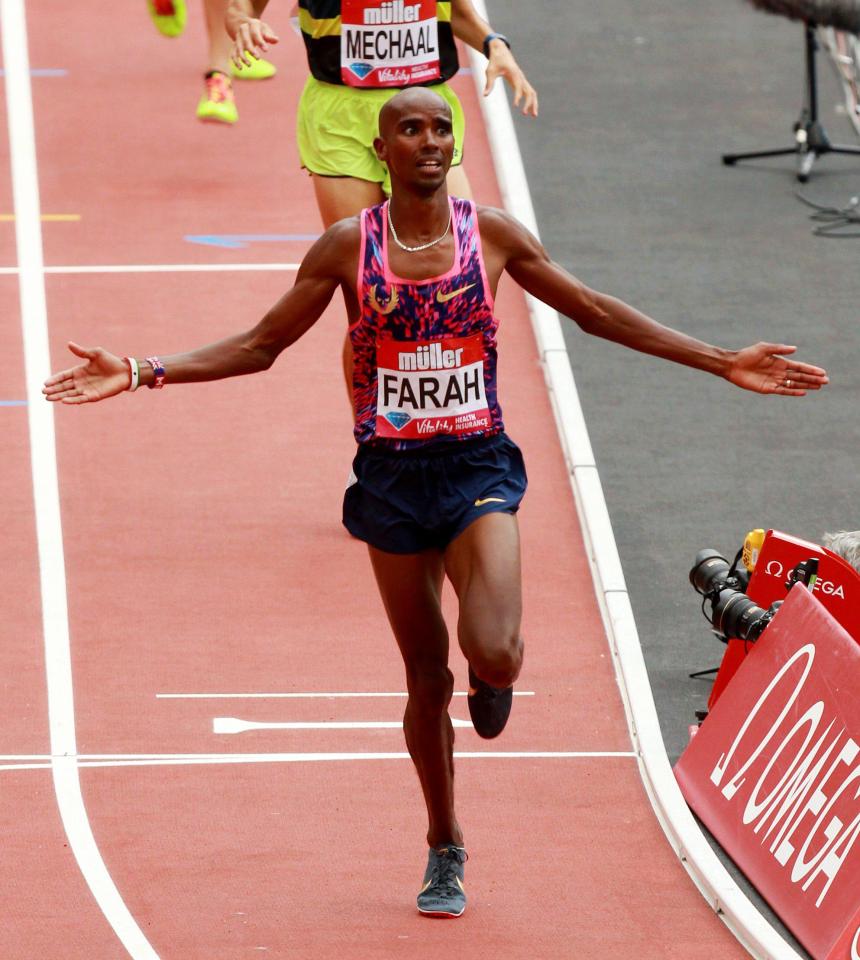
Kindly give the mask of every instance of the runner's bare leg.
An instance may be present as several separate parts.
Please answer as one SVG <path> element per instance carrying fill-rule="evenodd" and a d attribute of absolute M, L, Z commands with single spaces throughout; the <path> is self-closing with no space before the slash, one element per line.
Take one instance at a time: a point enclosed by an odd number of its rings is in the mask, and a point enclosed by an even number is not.
<path fill-rule="evenodd" d="M 228 0 L 204 0 L 205 16 L 209 41 L 208 64 L 207 71 L 219 71 L 229 76 L 229 59 L 232 48 L 232 42 L 225 29 L 224 22 Z"/>
<path fill-rule="evenodd" d="M 454 811 L 454 775 L 453 754 L 454 732 L 448 712 L 453 689 L 453 676 L 448 668 L 449 639 L 441 610 L 441 591 L 444 568 L 441 552 L 432 550 L 410 555 L 396 555 L 369 547 L 370 557 L 382 599 L 405 664 L 408 696 L 404 719 L 404 730 L 408 749 L 417 770 L 428 812 L 428 842 L 433 848 L 449 842 L 462 846 L 463 836 Z"/>
<path fill-rule="evenodd" d="M 447 177 L 447 189 L 449 194 L 458 197 L 465 199 L 472 199 L 473 196 L 469 180 L 462 165 L 450 168 Z"/>
<path fill-rule="evenodd" d="M 479 678 L 494 687 L 505 688 L 514 683 L 518 676 L 523 662 L 523 643 L 520 631 L 522 611 L 520 547 L 517 517 L 510 513 L 494 512 L 481 517 L 473 523 L 449 545 L 444 554 L 446 572 L 453 585 L 459 601 L 458 637 L 461 649 Z"/>

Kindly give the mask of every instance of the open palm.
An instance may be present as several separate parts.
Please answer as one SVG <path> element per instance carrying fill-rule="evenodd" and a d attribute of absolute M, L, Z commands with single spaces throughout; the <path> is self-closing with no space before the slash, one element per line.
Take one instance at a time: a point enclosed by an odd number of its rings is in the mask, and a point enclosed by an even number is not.
<path fill-rule="evenodd" d="M 829 382 L 826 371 L 819 367 L 790 359 L 783 355 L 795 353 L 796 347 L 787 345 L 761 342 L 736 352 L 727 375 L 728 380 L 741 388 L 760 393 L 788 396 L 804 396 L 808 390 L 818 390 Z"/>
<path fill-rule="evenodd" d="M 122 359 L 100 348 L 85 348 L 69 341 L 69 351 L 86 362 L 55 374 L 45 381 L 42 392 L 49 401 L 76 404 L 99 401 L 115 395 L 128 389 L 131 375 L 128 364 Z"/>

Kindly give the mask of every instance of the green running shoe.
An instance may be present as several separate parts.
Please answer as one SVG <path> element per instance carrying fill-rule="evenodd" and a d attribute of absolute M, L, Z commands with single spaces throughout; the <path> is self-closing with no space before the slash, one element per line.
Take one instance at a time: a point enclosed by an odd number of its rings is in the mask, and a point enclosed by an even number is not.
<path fill-rule="evenodd" d="M 197 118 L 205 122 L 215 122 L 233 124 L 238 120 L 238 113 L 232 89 L 232 84 L 229 77 L 218 71 L 212 71 L 205 76 L 206 87 L 196 111 Z"/>
<path fill-rule="evenodd" d="M 277 70 L 274 64 L 264 59 L 255 57 L 250 53 L 246 55 L 252 62 L 240 68 L 231 60 L 230 65 L 230 73 L 233 78 L 244 80 L 260 80 L 272 78 L 276 74 Z"/>
<path fill-rule="evenodd" d="M 502 689 L 493 687 L 478 678 L 470 665 L 468 670 L 469 688 L 467 702 L 471 719 L 475 730 L 479 736 L 485 739 L 495 738 L 503 731 L 511 711 L 513 692 L 513 686 Z"/>
<path fill-rule="evenodd" d="M 455 918 L 461 916 L 466 906 L 466 897 L 464 887 L 464 865 L 467 859 L 465 848 L 451 845 L 430 849 L 422 888 L 417 898 L 417 906 L 420 913 L 427 916 L 442 918 Z"/>
<path fill-rule="evenodd" d="M 187 16 L 187 10 L 185 0 L 147 0 L 147 6 L 150 16 L 159 32 L 164 36 L 175 37 L 181 35 L 185 27 Z"/>

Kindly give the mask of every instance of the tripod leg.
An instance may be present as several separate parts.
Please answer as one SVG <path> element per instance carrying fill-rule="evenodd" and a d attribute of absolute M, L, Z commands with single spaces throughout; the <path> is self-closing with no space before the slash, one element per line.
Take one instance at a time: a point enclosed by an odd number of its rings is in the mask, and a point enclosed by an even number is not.
<path fill-rule="evenodd" d="M 799 182 L 803 183 L 807 182 L 813 165 L 819 154 L 814 150 L 803 151 L 799 156 L 797 178 Z"/>
<path fill-rule="evenodd" d="M 797 152 L 797 147 L 737 154 L 726 154 L 722 155 L 722 161 L 724 165 L 733 165 L 739 161 L 762 158 L 790 155 Z"/>

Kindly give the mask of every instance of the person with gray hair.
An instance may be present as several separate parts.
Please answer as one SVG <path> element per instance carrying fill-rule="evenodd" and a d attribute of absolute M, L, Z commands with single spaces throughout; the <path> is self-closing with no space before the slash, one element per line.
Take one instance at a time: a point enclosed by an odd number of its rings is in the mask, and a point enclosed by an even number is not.
<path fill-rule="evenodd" d="M 825 533 L 823 539 L 823 545 L 828 549 L 839 556 L 860 572 L 860 530 L 855 531 L 839 531 L 835 533 Z"/>

